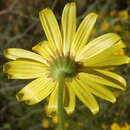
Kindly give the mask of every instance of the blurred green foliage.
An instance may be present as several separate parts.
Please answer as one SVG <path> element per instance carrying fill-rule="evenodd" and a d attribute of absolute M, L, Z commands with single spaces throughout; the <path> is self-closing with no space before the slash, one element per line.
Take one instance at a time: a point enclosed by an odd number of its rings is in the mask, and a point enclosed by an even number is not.
<path fill-rule="evenodd" d="M 23 103 L 16 101 L 15 95 L 21 88 L 29 82 L 28 80 L 8 80 L 6 75 L 2 71 L 2 66 L 6 61 L 2 54 L 4 49 L 11 47 L 28 49 L 29 50 L 40 41 L 46 38 L 39 21 L 38 16 L 38 12 L 44 8 L 49 7 L 53 9 L 60 23 L 62 10 L 66 2 L 70 2 L 66 0 L 0 0 L 0 130 L 51 130 L 56 129 L 57 126 L 54 121 L 46 116 L 45 106 L 47 105 L 47 102 L 45 101 L 33 106 L 28 106 Z M 130 65 L 124 65 L 115 70 L 115 71 L 125 77 L 127 81 L 128 85 L 128 89 L 126 92 L 122 92 L 113 90 L 117 98 L 117 102 L 114 104 L 98 99 L 100 106 L 100 112 L 94 116 L 93 116 L 85 106 L 78 101 L 75 112 L 71 115 L 67 117 L 65 127 L 69 130 L 109 130 L 112 123 L 116 122 L 120 124 L 126 123 L 130 124 L 130 88 Z M 92 38 L 100 35 L 107 32 L 115 32 L 121 35 L 123 40 L 125 41 L 128 47 L 125 52 L 130 56 L 130 0 L 76 0 L 77 6 L 77 23 L 79 24 L 86 14 L 90 12 L 95 12 L 99 14 L 99 19 L 93 31 Z"/>

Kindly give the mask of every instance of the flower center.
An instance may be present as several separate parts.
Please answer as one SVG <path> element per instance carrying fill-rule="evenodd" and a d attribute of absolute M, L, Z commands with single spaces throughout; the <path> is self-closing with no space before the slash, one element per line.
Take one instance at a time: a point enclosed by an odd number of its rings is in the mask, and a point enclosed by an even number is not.
<path fill-rule="evenodd" d="M 67 80 L 71 79 L 77 74 L 78 70 L 78 65 L 74 60 L 67 56 L 68 57 L 60 57 L 54 60 L 54 61 L 51 65 L 51 70 L 50 68 L 51 74 L 51 76 L 56 80 L 60 80 L 60 76 L 64 76 L 65 78 L 65 80 Z"/>

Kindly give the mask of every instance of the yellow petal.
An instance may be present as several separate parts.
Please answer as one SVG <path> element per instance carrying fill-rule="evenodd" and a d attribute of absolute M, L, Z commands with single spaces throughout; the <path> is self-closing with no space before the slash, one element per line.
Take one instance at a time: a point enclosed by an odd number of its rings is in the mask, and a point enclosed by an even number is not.
<path fill-rule="evenodd" d="M 35 104 L 43 100 L 44 99 L 54 90 L 56 83 L 51 81 L 51 80 L 44 76 L 44 77 L 39 78 L 33 81 L 26 86 L 21 90 L 20 90 L 16 96 L 17 100 L 22 101 L 23 101 L 27 104 L 30 105 Z"/>
<path fill-rule="evenodd" d="M 95 82 L 93 78 L 93 81 L 91 77 L 90 78 L 88 74 L 84 73 L 80 73 L 79 75 L 79 79 L 82 81 L 81 84 L 84 88 L 84 89 L 88 89 L 91 93 L 105 100 L 107 100 L 113 103 L 115 103 L 116 99 L 112 92 L 110 91 L 102 85 Z M 95 80 L 97 80 L 96 78 Z"/>
<path fill-rule="evenodd" d="M 120 37 L 117 35 L 113 33 L 107 33 L 109 34 L 105 34 L 97 38 L 96 38 L 88 43 L 80 53 L 78 56 L 77 54 L 76 61 L 83 61 L 88 60 L 88 59 L 97 55 L 101 53 L 111 47 L 113 46 L 111 45 L 113 45 L 120 41 Z"/>
<path fill-rule="evenodd" d="M 3 66 L 3 70 L 6 74 L 7 72 L 9 76 L 8 78 L 15 79 L 30 79 L 40 77 L 46 74 L 44 73 L 47 72 L 47 69 L 44 64 L 43 64 L 39 62 L 26 60 L 17 60 L 15 61 L 11 61 L 7 63 Z"/>
<path fill-rule="evenodd" d="M 106 67 L 104 66 L 108 67 L 111 66 L 109 67 L 114 66 L 115 66 L 129 63 L 129 57 L 127 56 L 120 56 L 110 55 L 112 56 L 108 57 L 102 61 L 97 62 L 95 61 L 97 63 L 93 64 L 91 61 L 87 63 L 87 61 L 85 65 L 87 67 Z"/>
<path fill-rule="evenodd" d="M 54 90 L 51 94 L 49 99 L 49 103 L 47 108 L 47 112 L 48 116 L 52 116 L 56 115 L 58 107 L 57 104 L 58 106 L 57 102 L 57 98 L 58 94 L 57 96 L 58 83 Z"/>
<path fill-rule="evenodd" d="M 89 70 L 84 70 L 85 73 L 86 71 L 86 75 L 88 75 L 90 79 L 94 81 L 92 82 L 94 82 L 105 85 L 106 86 L 108 86 L 116 88 L 123 90 L 126 90 L 126 82 L 124 78 L 112 72 L 106 71 L 107 70 L 93 69 L 87 69 Z"/>
<path fill-rule="evenodd" d="M 53 48 L 56 48 L 61 54 L 62 44 L 62 39 L 61 34 L 58 23 L 54 14 L 51 9 L 45 8 L 47 9 L 45 9 L 41 11 L 40 11 L 39 15 L 41 22 L 42 25 L 45 32 L 46 36 L 48 40 L 52 45 Z"/>
<path fill-rule="evenodd" d="M 98 15 L 94 13 L 91 13 L 85 17 L 78 28 L 78 29 L 74 38 L 74 40 L 71 46 L 71 51 L 73 56 L 74 54 L 74 57 L 76 53 L 78 56 L 77 51 L 82 49 L 85 45 L 86 43 L 87 45 L 88 39 L 90 36 L 92 29 L 93 28 L 96 21 Z"/>
<path fill-rule="evenodd" d="M 75 107 L 75 101 L 76 103 L 75 99 L 75 95 L 71 88 L 68 86 L 70 85 L 66 86 L 65 93 L 64 101 L 64 105 L 65 111 L 68 113 L 66 114 L 70 114 L 74 111 Z"/>
<path fill-rule="evenodd" d="M 69 83 L 69 85 L 72 89 L 77 97 L 90 109 L 93 114 L 96 114 L 99 110 L 99 106 L 94 97 L 87 89 L 84 89 L 84 87 L 80 85 L 80 82 L 82 81 L 75 79 L 71 82 L 73 83 Z"/>
<path fill-rule="evenodd" d="M 44 64 L 48 65 L 48 64 L 45 59 L 44 59 L 39 55 L 30 51 L 29 51 L 22 49 L 14 48 L 10 48 L 5 50 L 4 51 L 4 56 L 10 59 L 14 60 L 22 58 L 27 59 L 29 59 L 44 63 Z"/>
<path fill-rule="evenodd" d="M 62 23 L 63 39 L 63 49 L 64 55 L 67 55 L 69 53 L 71 44 L 74 38 L 76 30 L 76 7 L 75 2 L 71 2 L 71 3 L 66 4 L 63 11 L 62 16 Z"/>
<path fill-rule="evenodd" d="M 52 50 L 48 41 L 41 41 L 41 42 L 33 47 L 32 50 L 38 53 L 39 54 L 45 59 L 49 61 L 50 59 L 51 58 L 55 56 L 54 54 L 54 50 Z"/>
<path fill-rule="evenodd" d="M 64 85 L 64 89 L 65 87 L 63 96 L 64 102 L 64 108 L 67 113 L 67 114 L 71 114 L 74 110 L 75 106 L 75 96 L 71 89 L 69 87 L 65 86 Z M 52 116 L 56 115 L 58 107 L 57 109 L 57 107 L 58 103 L 57 105 L 57 95 L 58 97 L 57 92 L 57 87 L 59 86 L 57 86 L 50 96 L 49 101 L 48 108 L 47 112 L 48 116 Z"/>
<path fill-rule="evenodd" d="M 121 49 L 125 47 L 126 47 L 123 41 L 120 40 L 117 44 L 115 44 L 111 47 L 107 49 L 101 53 L 97 55 L 86 60 L 85 59 L 84 65 L 87 66 L 93 66 L 91 67 L 96 66 L 101 66 L 101 63 L 107 60 L 108 59 L 112 58 L 114 54 L 114 58 L 115 56 L 115 52 L 116 52 Z M 125 57 L 126 61 L 123 62 L 127 62 L 127 57 L 126 59 Z M 112 64 L 116 63 L 114 62 L 110 63 Z"/>

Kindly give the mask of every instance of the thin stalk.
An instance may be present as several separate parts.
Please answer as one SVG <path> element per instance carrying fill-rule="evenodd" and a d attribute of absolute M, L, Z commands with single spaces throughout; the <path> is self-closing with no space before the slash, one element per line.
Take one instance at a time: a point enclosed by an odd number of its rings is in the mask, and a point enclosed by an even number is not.
<path fill-rule="evenodd" d="M 60 77 L 58 89 L 58 114 L 59 128 L 60 130 L 64 130 L 64 110 L 63 97 L 64 86 L 65 82 L 64 81 L 64 75 L 61 75 Z"/>

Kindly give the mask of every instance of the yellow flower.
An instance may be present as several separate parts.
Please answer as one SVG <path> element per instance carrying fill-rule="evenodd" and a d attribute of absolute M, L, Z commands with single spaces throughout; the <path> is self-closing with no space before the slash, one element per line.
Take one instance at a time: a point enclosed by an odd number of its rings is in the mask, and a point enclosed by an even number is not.
<path fill-rule="evenodd" d="M 111 130 L 120 130 L 120 126 L 116 123 L 113 123 L 111 126 Z"/>
<path fill-rule="evenodd" d="M 129 31 L 125 31 L 125 37 L 128 38 L 129 38 L 130 32 Z"/>
<path fill-rule="evenodd" d="M 65 122 L 64 127 L 67 129 L 69 127 L 69 123 L 67 122 Z"/>
<path fill-rule="evenodd" d="M 49 40 L 41 41 L 40 43 L 33 47 L 33 49 L 36 53 L 28 51 L 23 49 L 9 48 L 4 51 L 4 55 L 8 58 L 14 60 L 4 64 L 3 71 L 8 74 L 8 79 L 35 79 L 16 94 L 16 96 L 19 101 L 23 101 L 27 104 L 32 105 L 40 102 L 44 99 L 49 96 L 48 115 L 52 115 L 57 112 L 57 88 L 60 74 L 64 73 L 65 77 L 64 96 L 64 108 L 67 113 L 70 114 L 74 111 L 75 107 L 75 98 L 76 96 L 90 109 L 93 114 L 97 113 L 99 110 L 99 106 L 96 100 L 94 95 L 95 95 L 103 99 L 115 103 L 116 99 L 112 92 L 107 88 L 112 87 L 117 88 L 122 90 L 126 90 L 126 83 L 125 79 L 118 75 L 114 73 L 104 69 L 128 63 L 129 61 L 129 57 L 122 55 L 115 55 L 115 52 L 125 47 L 125 46 L 119 35 L 112 33 L 108 33 L 89 41 L 90 35 L 95 23 L 98 16 L 97 14 L 93 13 L 88 14 L 83 20 L 76 30 L 76 6 L 74 2 L 65 5 L 62 15 L 61 24 L 61 31 L 55 16 L 51 9 L 47 8 L 43 10 L 39 13 L 41 22 L 47 38 Z"/>
<path fill-rule="evenodd" d="M 42 127 L 45 128 L 49 128 L 49 121 L 47 119 L 43 119 L 42 122 Z"/>
<path fill-rule="evenodd" d="M 123 20 L 126 21 L 124 20 L 128 20 L 129 16 L 128 11 L 124 10 L 119 12 L 118 13 L 119 17 Z"/>
<path fill-rule="evenodd" d="M 83 122 L 80 121 L 76 123 L 80 126 L 84 126 L 87 125 Z"/>
<path fill-rule="evenodd" d="M 116 25 L 115 24 L 114 29 L 116 32 L 120 32 L 121 30 L 121 26 L 120 25 Z"/>
<path fill-rule="evenodd" d="M 104 124 L 102 124 L 101 127 L 103 130 L 107 130 L 108 129 L 108 125 Z"/>
<path fill-rule="evenodd" d="M 121 130 L 130 130 L 130 125 L 127 123 L 125 123 L 125 124 L 121 126 Z"/>
<path fill-rule="evenodd" d="M 122 124 L 124 125 L 118 125 L 117 123 L 113 123 L 111 126 L 111 130 L 130 130 L 130 125 L 127 123 Z"/>
<path fill-rule="evenodd" d="M 103 31 L 107 31 L 109 29 L 109 25 L 107 21 L 104 21 L 101 25 L 101 30 Z"/>
<path fill-rule="evenodd" d="M 57 116 L 53 116 L 52 118 L 52 122 L 55 124 L 59 123 L 58 122 L 58 117 Z"/>

